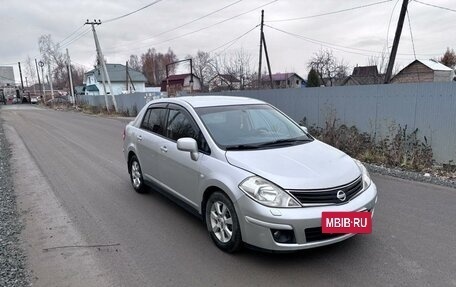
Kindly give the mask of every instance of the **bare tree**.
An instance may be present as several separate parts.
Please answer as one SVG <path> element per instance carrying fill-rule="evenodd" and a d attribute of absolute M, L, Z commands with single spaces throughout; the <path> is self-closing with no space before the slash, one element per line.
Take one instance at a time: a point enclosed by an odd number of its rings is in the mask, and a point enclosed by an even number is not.
<path fill-rule="evenodd" d="M 32 83 L 36 83 L 37 81 L 36 73 L 36 69 L 34 61 L 31 59 L 29 55 L 28 54 L 25 62 L 24 73 L 28 80 L 29 85 Z"/>
<path fill-rule="evenodd" d="M 72 74 L 73 82 L 74 86 L 83 85 L 84 75 L 86 71 L 83 67 L 71 65 L 72 69 Z"/>
<path fill-rule="evenodd" d="M 68 80 L 68 75 L 67 68 L 66 57 L 60 50 L 60 45 L 54 43 L 50 34 L 39 36 L 38 42 L 39 50 L 43 61 L 51 66 L 51 71 L 52 79 L 53 83 L 57 89 L 68 88 L 67 82 Z"/>
<path fill-rule="evenodd" d="M 315 70 L 319 76 L 322 83 L 326 85 L 333 86 L 335 80 L 345 78 L 348 74 L 348 65 L 343 62 L 345 61 L 336 59 L 333 54 L 332 50 L 323 50 L 323 49 L 313 55 L 308 63 L 308 67 Z"/>
<path fill-rule="evenodd" d="M 141 55 L 141 60 L 142 70 L 148 80 L 149 84 L 154 85 L 160 85 L 162 81 L 166 78 L 166 65 L 171 63 L 177 61 L 177 57 L 170 47 L 165 54 L 159 53 L 153 48 Z M 171 74 L 175 73 L 176 66 L 172 64 L 169 68 L 169 73 Z"/>
<path fill-rule="evenodd" d="M 386 70 L 388 62 L 388 55 L 386 50 L 385 49 L 377 56 L 370 56 L 368 59 L 368 65 L 371 66 L 377 66 L 379 74 L 380 73 L 386 73 Z"/>
<path fill-rule="evenodd" d="M 209 80 L 215 75 L 214 73 L 213 64 L 214 60 L 209 53 L 199 50 L 194 56 L 188 55 L 185 59 L 192 59 L 193 69 L 194 74 L 200 79 L 203 91 L 207 91 L 208 87 L 207 85 Z"/>
<path fill-rule="evenodd" d="M 220 55 L 215 59 L 212 65 L 215 73 L 218 74 L 224 74 L 232 76 L 239 80 L 240 80 L 240 88 L 243 89 L 248 88 L 252 88 L 254 84 L 255 75 L 254 71 L 255 69 L 252 60 L 252 56 L 248 52 L 241 48 L 228 54 Z"/>
<path fill-rule="evenodd" d="M 439 59 L 439 62 L 446 66 L 451 68 L 454 69 L 456 68 L 456 54 L 454 50 L 455 49 L 450 49 L 449 46 L 443 56 Z"/>
<path fill-rule="evenodd" d="M 134 54 L 131 54 L 129 58 L 129 67 L 134 70 L 138 71 L 142 71 L 142 67 L 141 62 L 138 56 Z"/>

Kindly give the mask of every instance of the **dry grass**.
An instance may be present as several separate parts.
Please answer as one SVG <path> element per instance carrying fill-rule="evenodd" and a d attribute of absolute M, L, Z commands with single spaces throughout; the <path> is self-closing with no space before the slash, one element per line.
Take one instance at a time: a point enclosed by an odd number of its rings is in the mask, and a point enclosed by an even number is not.
<path fill-rule="evenodd" d="M 393 167 L 398 167 L 410 170 L 419 171 L 425 171 L 433 169 L 433 155 L 432 148 L 425 137 L 420 138 L 418 129 L 410 131 L 407 126 L 393 125 L 389 127 L 389 135 L 380 140 L 376 140 L 373 136 L 365 132 L 361 132 L 354 126 L 339 125 L 337 118 L 333 116 L 327 119 L 323 128 L 312 126 L 308 128 L 310 133 L 318 139 L 339 149 L 351 156 L 365 162 L 378 164 Z M 305 119 L 300 124 L 306 125 Z"/>

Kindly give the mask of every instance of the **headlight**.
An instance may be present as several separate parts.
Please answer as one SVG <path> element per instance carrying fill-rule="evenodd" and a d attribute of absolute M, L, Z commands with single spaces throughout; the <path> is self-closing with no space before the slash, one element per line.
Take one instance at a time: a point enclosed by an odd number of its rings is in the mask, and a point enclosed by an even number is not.
<path fill-rule="evenodd" d="M 360 161 L 355 159 L 355 163 L 357 164 L 360 169 L 362 173 L 363 186 L 363 190 L 366 190 L 371 184 L 371 179 L 369 173 L 365 167 Z"/>
<path fill-rule="evenodd" d="M 255 176 L 245 179 L 238 187 L 250 197 L 256 201 L 264 205 L 271 207 L 300 207 L 300 204 L 286 192 L 279 187 L 268 181 L 262 178 Z"/>

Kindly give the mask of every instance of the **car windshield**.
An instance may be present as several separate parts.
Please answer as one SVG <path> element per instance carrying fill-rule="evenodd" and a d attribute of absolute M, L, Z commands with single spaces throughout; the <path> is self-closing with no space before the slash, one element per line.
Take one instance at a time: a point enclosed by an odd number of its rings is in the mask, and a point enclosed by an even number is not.
<path fill-rule="evenodd" d="M 256 105 L 239 105 L 196 108 L 196 111 L 216 143 L 222 148 L 229 150 L 237 150 L 266 148 L 293 145 L 305 143 L 314 140 L 297 125 L 280 112 L 267 104 L 258 104 Z"/>

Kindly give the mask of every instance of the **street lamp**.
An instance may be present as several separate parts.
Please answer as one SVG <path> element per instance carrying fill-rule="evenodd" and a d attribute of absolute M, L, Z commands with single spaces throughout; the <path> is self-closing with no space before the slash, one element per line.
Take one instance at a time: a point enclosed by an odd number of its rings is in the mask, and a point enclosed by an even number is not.
<path fill-rule="evenodd" d="M 38 64 L 41 68 L 42 74 L 42 82 L 43 82 L 42 84 L 43 98 L 42 100 L 45 101 L 45 90 L 44 86 L 45 88 L 44 72 L 43 70 L 44 62 L 40 60 L 38 63 Z"/>

